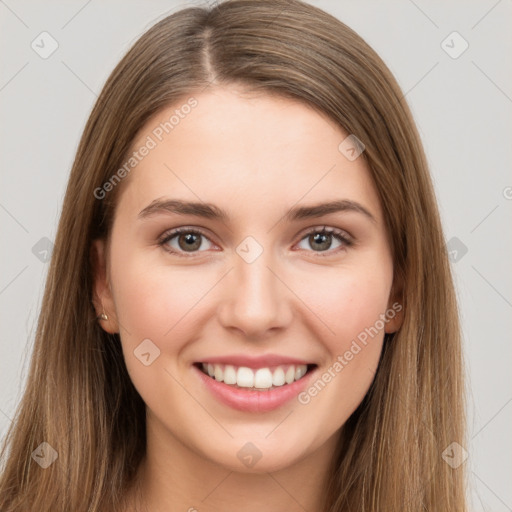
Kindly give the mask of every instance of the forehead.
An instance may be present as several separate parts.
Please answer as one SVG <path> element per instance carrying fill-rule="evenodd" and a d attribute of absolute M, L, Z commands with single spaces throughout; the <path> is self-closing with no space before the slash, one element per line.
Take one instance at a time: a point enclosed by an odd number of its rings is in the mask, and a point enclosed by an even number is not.
<path fill-rule="evenodd" d="M 138 151 L 145 146 L 150 147 L 131 172 L 126 188 L 126 193 L 132 206 L 141 209 L 154 199 L 167 195 L 177 197 L 216 203 L 228 211 L 245 207 L 253 212 L 264 205 L 283 204 L 290 206 L 299 202 L 315 202 L 322 200 L 350 199 L 367 204 L 378 219 L 381 214 L 378 196 L 364 158 L 349 159 L 339 146 L 350 136 L 333 121 L 306 104 L 286 98 L 264 94 L 250 93 L 232 87 L 210 89 L 203 93 L 189 96 L 153 116 L 139 133 L 132 146 L 132 151 Z"/>

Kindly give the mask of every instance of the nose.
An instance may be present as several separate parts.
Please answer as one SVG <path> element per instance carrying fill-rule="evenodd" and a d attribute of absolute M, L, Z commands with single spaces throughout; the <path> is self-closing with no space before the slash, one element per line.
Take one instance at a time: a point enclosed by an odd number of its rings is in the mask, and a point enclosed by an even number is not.
<path fill-rule="evenodd" d="M 274 261 L 271 257 L 271 251 L 265 251 L 254 261 L 249 263 L 234 253 L 234 267 L 224 280 L 224 299 L 218 310 L 219 320 L 224 328 L 242 333 L 246 339 L 254 341 L 265 338 L 287 327 L 291 322 L 293 314 L 291 297 L 292 293 L 280 277 Z"/>

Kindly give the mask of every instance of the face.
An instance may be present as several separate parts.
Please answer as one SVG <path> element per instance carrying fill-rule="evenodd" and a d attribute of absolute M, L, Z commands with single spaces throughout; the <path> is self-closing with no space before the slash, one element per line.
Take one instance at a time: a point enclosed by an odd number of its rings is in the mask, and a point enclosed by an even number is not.
<path fill-rule="evenodd" d="M 336 438 L 339 430 L 367 393 L 378 364 L 385 332 L 393 332 L 400 326 L 399 306 L 392 295 L 393 261 L 377 193 L 364 160 L 338 148 L 348 135 L 324 116 L 302 103 L 266 95 L 252 96 L 234 88 L 218 88 L 193 96 L 198 103 L 181 115 L 169 133 L 158 129 L 181 107 L 177 104 L 153 117 L 133 143 L 133 150 L 153 145 L 121 185 L 109 247 L 97 240 L 98 267 L 95 288 L 96 299 L 110 318 L 101 325 L 109 332 L 119 332 L 128 373 L 147 406 L 148 426 L 206 460 L 239 471 L 276 471 L 314 453 Z M 313 208 L 321 204 L 337 202 L 334 208 Z"/>

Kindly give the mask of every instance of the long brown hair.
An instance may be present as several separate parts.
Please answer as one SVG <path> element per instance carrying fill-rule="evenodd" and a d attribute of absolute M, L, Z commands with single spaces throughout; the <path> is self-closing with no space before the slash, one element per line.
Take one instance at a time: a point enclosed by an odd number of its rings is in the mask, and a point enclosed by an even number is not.
<path fill-rule="evenodd" d="M 454 441 L 465 447 L 465 400 L 459 320 L 453 283 L 435 196 L 420 138 L 401 90 L 383 61 L 355 32 L 326 12 L 298 0 L 229 0 L 209 8 L 194 7 L 181 10 L 159 21 L 134 44 L 109 77 L 87 121 L 69 178 L 37 328 L 26 388 L 1 451 L 0 508 L 3 512 L 27 510 L 53 512 L 119 510 L 145 452 L 145 405 L 127 374 L 118 335 L 109 335 L 99 327 L 92 301 L 93 269 L 89 253 L 93 239 L 108 238 L 121 182 L 99 200 L 94 191 L 103 186 L 124 163 L 136 134 L 155 113 L 213 85 L 238 84 L 258 92 L 280 95 L 311 105 L 365 144 L 365 157 L 380 198 L 393 249 L 395 280 L 400 281 L 404 315 L 401 329 L 385 338 L 379 367 L 369 392 L 342 429 L 326 491 L 328 512 L 457 511 L 466 510 L 464 465 L 455 468 L 445 462 L 441 453 Z M 35 448 L 52 454 L 51 447 L 59 457 L 44 470 L 33 455 Z"/>

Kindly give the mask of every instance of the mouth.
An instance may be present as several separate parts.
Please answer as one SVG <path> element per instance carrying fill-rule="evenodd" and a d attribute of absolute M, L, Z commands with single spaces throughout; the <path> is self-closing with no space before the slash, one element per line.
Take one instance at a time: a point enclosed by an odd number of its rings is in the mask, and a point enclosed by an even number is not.
<path fill-rule="evenodd" d="M 224 384 L 232 388 L 250 391 L 261 391 L 266 392 L 285 387 L 303 379 L 308 374 L 312 372 L 318 366 L 315 364 L 287 364 L 255 368 L 219 363 L 198 362 L 193 365 L 211 379 Z"/>

